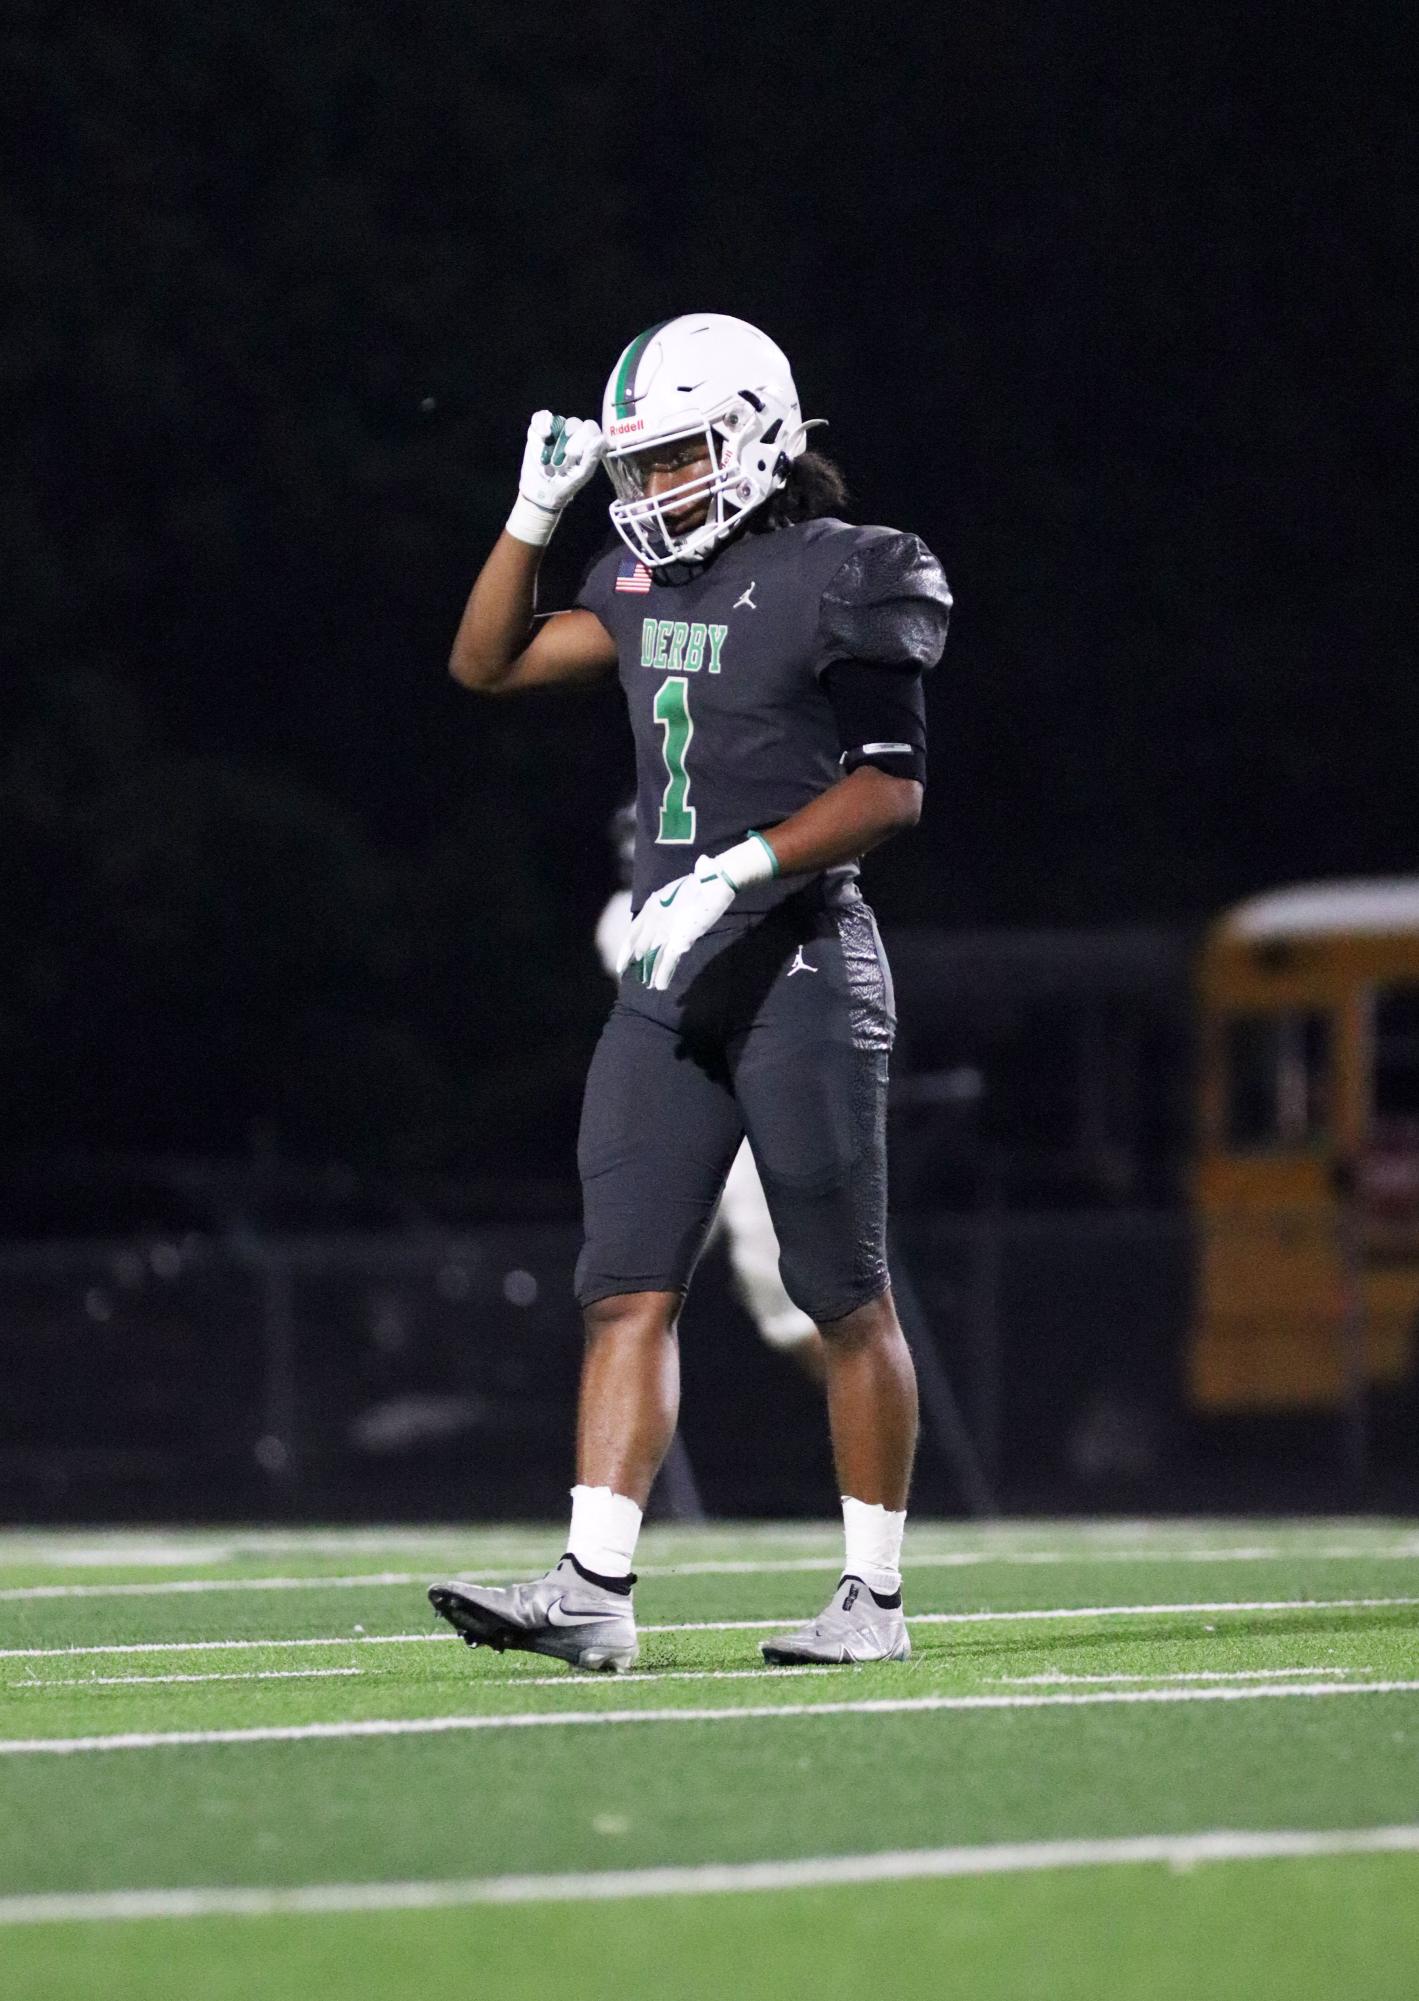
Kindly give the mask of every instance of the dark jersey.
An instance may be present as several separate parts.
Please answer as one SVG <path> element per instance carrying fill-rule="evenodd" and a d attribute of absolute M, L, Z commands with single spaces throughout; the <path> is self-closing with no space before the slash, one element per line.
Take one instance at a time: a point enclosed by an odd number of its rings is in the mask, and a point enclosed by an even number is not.
<path fill-rule="evenodd" d="M 595 615 L 614 639 L 635 740 L 637 787 L 633 907 L 661 885 L 693 869 L 697 856 L 734 846 L 752 829 L 770 829 L 819 795 L 841 777 L 839 733 L 823 676 L 836 661 L 857 660 L 919 671 L 934 666 L 943 649 L 951 599 L 941 567 L 916 536 L 822 518 L 736 539 L 681 581 L 663 582 L 627 551 L 611 549 L 590 571 L 575 602 Z M 765 910 L 804 885 L 797 877 L 756 885 L 736 898 L 735 910 Z"/>

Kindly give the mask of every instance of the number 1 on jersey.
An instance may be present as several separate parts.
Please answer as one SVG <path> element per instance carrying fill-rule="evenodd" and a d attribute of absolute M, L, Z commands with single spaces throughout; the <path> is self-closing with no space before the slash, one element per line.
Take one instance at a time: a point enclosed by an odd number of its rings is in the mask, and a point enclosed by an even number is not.
<path fill-rule="evenodd" d="M 689 710 L 687 678 L 683 676 L 670 676 L 659 684 L 653 706 L 653 717 L 663 730 L 663 755 L 668 774 L 659 820 L 658 843 L 687 845 L 695 840 L 696 812 L 689 804 L 690 783 L 685 764 L 685 754 L 693 732 L 693 723 Z"/>

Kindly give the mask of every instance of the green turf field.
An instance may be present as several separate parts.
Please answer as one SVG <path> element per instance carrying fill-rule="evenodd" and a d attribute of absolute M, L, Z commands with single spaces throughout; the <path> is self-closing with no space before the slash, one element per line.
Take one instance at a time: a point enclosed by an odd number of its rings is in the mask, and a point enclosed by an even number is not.
<path fill-rule="evenodd" d="M 559 1554 L 556 1532 L 514 1529 L 33 1533 L 0 1538 L 0 1988 L 7 2000 L 204 2001 L 444 2001 L 444 1997 L 862 1997 L 1245 1997 L 1415 1999 L 1419 1994 L 1419 1523 L 914 1524 L 907 1542 L 911 1664 L 833 1671 L 762 1670 L 760 1635 L 819 1608 L 836 1577 L 836 1530 L 799 1524 L 648 1530 L 639 1551 L 643 1665 L 632 1677 L 582 1677 L 534 1657 L 471 1652 L 433 1623 L 422 1586 L 438 1575 L 528 1576 Z"/>

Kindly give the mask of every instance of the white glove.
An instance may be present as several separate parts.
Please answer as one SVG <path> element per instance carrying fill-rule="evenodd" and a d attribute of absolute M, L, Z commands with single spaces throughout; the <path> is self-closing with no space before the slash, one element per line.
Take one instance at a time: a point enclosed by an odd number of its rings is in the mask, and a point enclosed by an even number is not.
<path fill-rule="evenodd" d="M 530 420 L 519 480 L 519 495 L 506 525 L 509 534 L 536 547 L 547 544 L 563 508 L 592 477 L 606 448 L 602 431 L 595 421 L 563 417 L 541 409 Z"/>
<path fill-rule="evenodd" d="M 745 841 L 716 857 L 700 855 L 693 873 L 680 877 L 651 894 L 633 922 L 619 955 L 618 971 L 622 973 L 635 961 L 641 982 L 655 991 L 666 992 L 685 952 L 723 916 L 741 890 L 778 874 L 777 858 L 762 836 L 753 832 Z"/>

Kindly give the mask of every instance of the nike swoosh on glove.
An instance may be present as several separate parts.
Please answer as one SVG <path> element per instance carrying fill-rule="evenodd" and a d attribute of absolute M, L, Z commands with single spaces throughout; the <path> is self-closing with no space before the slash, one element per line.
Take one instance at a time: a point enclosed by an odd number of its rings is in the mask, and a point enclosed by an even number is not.
<path fill-rule="evenodd" d="M 636 961 L 641 981 L 654 991 L 665 991 L 686 951 L 730 908 L 738 887 L 724 876 L 713 857 L 700 856 L 694 873 L 677 879 L 651 895 L 636 918 L 622 952 L 623 966 Z"/>
<path fill-rule="evenodd" d="M 642 983 L 655 991 L 666 992 L 685 953 L 726 913 L 740 890 L 778 874 L 777 860 L 770 845 L 755 832 L 748 839 L 717 857 L 700 856 L 693 873 L 677 879 L 650 895 L 633 922 L 619 956 L 618 971 L 635 962 Z"/>

